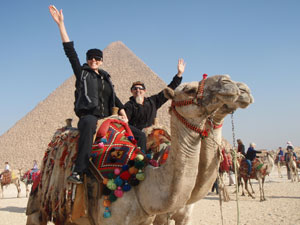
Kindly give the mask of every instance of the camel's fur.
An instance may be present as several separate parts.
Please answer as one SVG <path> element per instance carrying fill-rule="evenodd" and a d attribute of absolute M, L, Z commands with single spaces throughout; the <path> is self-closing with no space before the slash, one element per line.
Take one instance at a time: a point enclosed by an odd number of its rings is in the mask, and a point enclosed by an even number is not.
<path fill-rule="evenodd" d="M 201 137 L 198 133 L 192 131 L 179 121 L 175 115 L 171 112 L 171 139 L 172 151 L 170 151 L 168 160 L 161 167 L 155 168 L 148 165 L 145 169 L 145 180 L 135 187 L 134 187 L 110 206 L 112 216 L 109 218 L 103 218 L 104 207 L 102 207 L 103 197 L 93 191 L 90 197 L 89 204 L 89 217 L 94 224 L 109 225 L 142 225 L 151 224 L 155 215 L 174 211 L 183 207 L 190 198 L 194 186 L 195 188 L 196 177 L 198 172 L 197 168 L 199 161 Z M 204 94 L 201 106 L 195 105 L 191 105 L 183 107 L 176 107 L 177 112 L 185 118 L 189 123 L 194 124 L 203 130 L 206 119 L 213 113 L 225 104 L 235 101 L 239 94 L 239 90 L 235 83 L 230 80 L 229 76 L 214 76 L 206 79 L 204 89 Z M 182 84 L 169 96 L 175 101 L 187 100 L 195 98 L 198 87 L 198 82 L 193 82 Z M 39 187 L 38 192 L 39 202 L 43 205 L 48 202 L 48 199 L 54 199 L 58 196 L 65 198 L 44 187 Z M 36 224 L 36 217 L 40 216 L 40 220 L 44 221 L 50 218 L 45 218 L 45 214 L 42 207 L 40 210 L 28 216 L 27 224 Z M 66 187 L 66 178 L 65 173 L 52 176 L 48 182 L 53 182 L 59 178 L 62 184 L 61 188 Z M 60 211 L 61 214 L 53 215 L 54 220 L 62 216 L 66 217 L 68 211 Z M 60 170 L 56 168 L 58 162 L 54 159 L 53 175 Z M 90 224 L 86 218 L 84 221 L 74 221 L 75 224 Z M 66 209 L 65 203 L 60 201 L 61 209 Z M 88 180 L 88 186 L 93 186 L 92 182 Z M 70 148 L 67 142 L 65 148 Z M 44 174 L 43 167 L 40 172 Z M 56 191 L 62 193 L 61 189 Z M 217 151 L 211 154 L 216 155 Z M 45 224 L 41 222 L 37 224 Z M 48 172 L 51 168 L 50 166 Z"/>

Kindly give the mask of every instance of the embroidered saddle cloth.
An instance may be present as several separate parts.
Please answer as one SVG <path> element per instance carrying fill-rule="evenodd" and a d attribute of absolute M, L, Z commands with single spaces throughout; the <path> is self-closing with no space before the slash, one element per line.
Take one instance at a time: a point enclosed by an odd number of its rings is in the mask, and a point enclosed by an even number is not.
<path fill-rule="evenodd" d="M 171 139 L 170 135 L 166 129 L 162 127 L 154 126 L 153 127 L 147 128 L 146 132 L 147 136 L 147 152 L 150 156 L 151 160 L 148 162 L 153 166 L 160 166 L 161 164 L 165 163 L 168 157 L 168 155 L 171 149 L 171 145 L 170 143 Z"/>
<path fill-rule="evenodd" d="M 128 124 L 118 119 L 108 118 L 101 123 L 96 135 L 95 141 L 92 147 L 92 161 L 100 173 L 104 178 L 110 178 L 109 174 L 112 174 L 116 168 L 121 169 L 125 165 L 127 165 L 130 160 L 134 160 L 138 154 L 145 155 L 136 144 L 136 140 L 135 140 L 131 131 Z"/>
<path fill-rule="evenodd" d="M 4 185 L 10 184 L 12 179 L 12 175 L 11 171 L 4 171 L 1 176 L 1 184 Z"/>

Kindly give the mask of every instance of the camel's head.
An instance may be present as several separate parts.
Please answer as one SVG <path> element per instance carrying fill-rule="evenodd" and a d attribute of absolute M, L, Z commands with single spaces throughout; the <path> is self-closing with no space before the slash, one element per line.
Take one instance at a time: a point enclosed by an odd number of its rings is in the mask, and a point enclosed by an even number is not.
<path fill-rule="evenodd" d="M 240 93 L 236 101 L 225 104 L 221 107 L 217 111 L 212 119 L 214 120 L 214 122 L 218 123 L 222 122 L 222 121 L 226 115 L 231 113 L 235 111 L 236 109 L 241 108 L 245 108 L 249 106 L 250 104 L 254 102 L 254 99 L 252 95 L 251 94 L 249 87 L 245 84 L 240 82 L 236 82 L 236 84 L 240 91 Z"/>
<path fill-rule="evenodd" d="M 221 107 L 225 104 L 229 104 L 235 102 L 238 98 L 241 92 L 235 82 L 230 79 L 229 75 L 216 75 L 207 78 L 204 82 L 202 97 L 197 99 L 197 96 L 199 96 L 199 91 L 198 91 L 201 87 L 202 79 L 201 83 L 197 82 L 184 83 L 177 87 L 174 91 L 169 88 L 165 89 L 165 96 L 175 102 L 188 101 L 193 99 L 199 104 L 194 104 L 188 105 L 184 107 L 176 107 L 176 110 L 183 116 L 187 118 L 193 118 L 198 117 L 203 115 L 207 116 L 211 114 Z"/>

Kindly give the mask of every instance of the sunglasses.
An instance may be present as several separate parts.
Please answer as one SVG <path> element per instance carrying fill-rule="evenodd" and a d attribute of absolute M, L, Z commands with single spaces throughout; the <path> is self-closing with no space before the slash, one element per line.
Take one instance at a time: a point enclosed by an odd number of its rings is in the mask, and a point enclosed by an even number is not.
<path fill-rule="evenodd" d="M 101 57 L 97 56 L 89 56 L 88 59 L 89 60 L 95 59 L 96 61 L 100 61 L 103 59 Z"/>
<path fill-rule="evenodd" d="M 134 91 L 139 90 L 145 90 L 145 88 L 143 87 L 134 87 L 130 90 L 136 90 Z"/>

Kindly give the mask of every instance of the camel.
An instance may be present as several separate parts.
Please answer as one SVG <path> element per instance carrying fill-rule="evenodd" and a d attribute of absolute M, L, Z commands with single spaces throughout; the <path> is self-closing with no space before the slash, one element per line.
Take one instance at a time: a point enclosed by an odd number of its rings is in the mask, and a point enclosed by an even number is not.
<path fill-rule="evenodd" d="M 160 214 L 174 211 L 183 207 L 188 200 L 195 185 L 199 160 L 200 148 L 201 140 L 205 140 L 206 133 L 204 127 L 206 119 L 222 106 L 225 104 L 233 102 L 238 98 L 240 92 L 236 84 L 227 75 L 216 75 L 203 80 L 200 82 L 194 82 L 182 84 L 174 91 L 168 87 L 165 91 L 165 95 L 172 100 L 171 123 L 171 141 L 172 151 L 170 151 L 168 160 L 160 167 L 147 166 L 145 169 L 145 178 L 139 185 L 134 187 L 111 205 L 111 217 L 105 219 L 103 215 L 105 208 L 100 206 L 103 201 L 103 196 L 90 200 L 88 207 L 88 218 L 72 222 L 75 224 L 89 224 L 88 220 L 93 222 L 90 224 L 113 225 L 141 225 L 150 224 L 153 220 L 156 214 Z M 36 194 L 31 195 L 29 199 L 33 204 L 27 206 L 27 222 L 28 225 L 38 224 L 45 225 L 47 221 L 52 219 L 57 224 L 65 224 L 67 215 L 62 213 L 62 218 L 55 214 L 50 215 L 54 218 L 49 218 L 41 206 L 44 200 L 39 193 L 44 193 L 48 190 L 43 190 L 43 187 L 39 187 Z M 55 182 L 56 177 L 52 177 L 51 182 Z M 63 208 L 63 203 L 56 207 Z M 56 168 L 56 160 L 52 168 Z M 42 177 L 44 172 L 42 167 L 41 171 Z M 88 185 L 93 185 L 89 180 Z M 60 178 L 65 182 L 66 178 Z M 32 206 L 36 210 L 31 210 Z M 58 196 L 49 196 L 54 198 Z"/>
<path fill-rule="evenodd" d="M 291 151 L 289 151 L 287 156 L 288 165 L 287 165 L 290 169 L 291 178 L 291 182 L 292 182 L 296 181 L 296 177 L 298 182 L 299 182 L 299 177 L 298 170 L 295 159 L 294 160 L 293 152 Z"/>
<path fill-rule="evenodd" d="M 254 195 L 252 195 L 248 189 L 248 180 L 253 179 L 254 179 L 258 180 L 260 193 L 260 201 L 265 201 L 266 199 L 264 193 L 264 183 L 266 175 L 268 175 L 271 173 L 274 166 L 274 160 L 270 153 L 267 152 L 266 155 L 267 154 L 266 160 L 263 161 L 265 162 L 259 162 L 252 167 L 254 167 L 252 171 L 251 172 L 250 178 L 248 177 L 247 172 L 247 167 L 240 167 L 240 175 L 243 179 L 245 184 L 245 188 L 249 196 L 253 198 L 254 199 L 255 198 Z M 255 166 L 257 165 L 258 167 Z"/>
<path fill-rule="evenodd" d="M 1 188 L 1 197 L 4 198 L 4 194 L 3 189 L 4 186 L 9 186 L 7 185 L 14 184 L 16 186 L 17 190 L 17 198 L 21 197 L 20 196 L 21 190 L 20 185 L 20 181 L 19 177 L 16 176 L 14 171 L 4 171 L 2 174 L 0 182 Z"/>
<path fill-rule="evenodd" d="M 281 171 L 281 167 L 286 165 L 285 161 L 280 159 L 279 156 L 280 155 L 276 155 L 275 164 L 277 167 L 278 175 L 281 179 L 283 177 Z"/>
<path fill-rule="evenodd" d="M 164 225 L 169 224 L 167 220 L 171 219 L 175 220 L 175 225 L 185 225 L 189 223 L 190 219 L 191 211 L 194 208 L 190 206 L 204 197 L 205 197 L 211 188 L 218 174 L 219 166 L 221 159 L 221 153 L 222 129 L 222 125 L 225 118 L 228 114 L 233 112 L 238 108 L 247 108 L 254 100 L 247 85 L 243 83 L 237 82 L 237 85 L 240 91 L 239 96 L 236 101 L 226 104 L 219 108 L 210 119 L 206 121 L 206 126 L 211 129 L 207 138 L 203 139 L 201 145 L 201 149 L 199 158 L 198 171 L 195 184 L 193 190 L 189 199 L 184 207 L 179 210 L 171 212 L 167 214 L 163 215 L 157 215 L 153 224 L 154 225 Z"/>
<path fill-rule="evenodd" d="M 30 170 L 29 169 L 26 173 L 22 174 L 22 169 L 19 169 L 20 179 L 20 181 L 24 183 L 25 184 L 26 192 L 26 197 L 28 197 L 29 193 L 29 186 L 33 184 L 34 181 L 37 177 L 40 172 L 39 170 L 34 171 Z"/>

